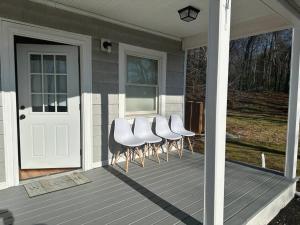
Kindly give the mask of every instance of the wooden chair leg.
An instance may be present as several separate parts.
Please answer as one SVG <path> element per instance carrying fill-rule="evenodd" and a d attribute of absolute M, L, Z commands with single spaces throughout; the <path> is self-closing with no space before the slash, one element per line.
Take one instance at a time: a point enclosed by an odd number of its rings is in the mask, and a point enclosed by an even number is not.
<path fill-rule="evenodd" d="M 114 153 L 114 158 L 113 165 L 118 164 L 118 162 L 120 155 L 120 151 L 116 151 L 118 152 L 115 154 Z"/>
<path fill-rule="evenodd" d="M 148 148 L 148 158 L 150 158 L 150 144 L 147 144 Z"/>
<path fill-rule="evenodd" d="M 167 146 L 166 150 L 167 158 L 167 163 L 169 158 L 169 156 L 168 158 L 169 154 L 169 150 L 170 144 L 167 140 L 166 142 Z"/>
<path fill-rule="evenodd" d="M 181 157 L 183 155 L 184 141 L 184 137 L 182 137 L 181 142 L 181 146 L 180 144 L 181 148 Z"/>
<path fill-rule="evenodd" d="M 193 150 L 193 145 L 191 143 L 190 137 L 187 137 L 190 149 L 192 151 L 192 155 L 194 151 Z"/>
<path fill-rule="evenodd" d="M 143 153 L 142 151 L 143 161 L 145 165 L 146 154 L 146 150 L 145 149 Z"/>
<path fill-rule="evenodd" d="M 140 162 L 142 167 L 144 167 L 144 162 L 141 154 L 142 154 L 141 150 L 137 147 L 136 149 Z"/>
<path fill-rule="evenodd" d="M 115 165 L 115 156 L 116 158 L 115 153 L 113 153 L 112 158 L 111 164 L 112 166 Z"/>
<path fill-rule="evenodd" d="M 151 146 L 152 156 L 154 156 L 154 152 L 155 150 L 153 145 L 149 145 Z"/>
<path fill-rule="evenodd" d="M 149 148 L 148 144 L 145 144 L 144 147 L 144 153 L 147 153 L 145 152 L 149 152 Z M 148 157 L 149 157 L 149 153 L 148 153 Z"/>
<path fill-rule="evenodd" d="M 142 166 L 143 168 L 145 164 L 145 151 L 144 153 L 142 149 L 140 149 L 141 158 Z"/>
<path fill-rule="evenodd" d="M 126 158 L 125 169 L 126 174 L 128 171 L 129 163 L 130 151 L 128 147 L 125 154 Z"/>
<path fill-rule="evenodd" d="M 181 154 L 181 151 L 178 145 L 178 142 L 176 141 L 174 141 L 174 146 L 176 149 L 178 153 L 180 160 L 182 156 Z"/>
<path fill-rule="evenodd" d="M 158 162 L 160 165 L 159 153 L 159 149 L 154 143 L 154 147 L 155 151 L 154 149 L 155 153 L 156 157 L 157 157 Z"/>
<path fill-rule="evenodd" d="M 130 152 L 130 160 L 132 163 L 135 159 L 135 151 L 131 151 L 133 152 Z"/>

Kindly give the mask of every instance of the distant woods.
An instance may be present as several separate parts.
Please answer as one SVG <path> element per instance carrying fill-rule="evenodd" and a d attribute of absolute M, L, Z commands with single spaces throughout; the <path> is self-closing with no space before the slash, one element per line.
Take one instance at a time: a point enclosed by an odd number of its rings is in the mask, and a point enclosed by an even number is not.
<path fill-rule="evenodd" d="M 229 84 L 228 85 L 229 91 L 260 91 L 283 92 L 288 93 L 289 87 L 291 48 L 292 30 L 284 30 L 280 31 L 264 34 L 231 41 L 230 46 Z M 187 74 L 187 95 L 195 95 L 197 92 L 204 97 L 206 75 L 207 53 L 207 47 L 202 47 L 188 51 Z"/>

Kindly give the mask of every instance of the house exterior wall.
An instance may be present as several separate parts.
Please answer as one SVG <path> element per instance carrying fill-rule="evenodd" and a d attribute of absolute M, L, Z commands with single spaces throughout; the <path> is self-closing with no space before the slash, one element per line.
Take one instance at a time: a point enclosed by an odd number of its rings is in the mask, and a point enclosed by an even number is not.
<path fill-rule="evenodd" d="M 118 79 L 118 43 L 124 43 L 151 49 L 167 52 L 166 102 L 166 116 L 175 113 L 183 115 L 184 73 L 184 53 L 181 49 L 181 42 L 124 27 L 89 17 L 72 13 L 44 5 L 24 0 L 2 0 L 0 3 L 0 17 L 52 28 L 86 35 L 92 36 L 92 51 L 93 95 L 93 162 L 96 163 L 106 161 L 111 157 L 108 148 L 111 137 L 110 133 L 112 121 L 119 115 Z M 113 45 L 111 54 L 100 51 L 100 38 L 106 38 L 111 40 Z M 3 132 L 0 132 L 0 182 L 5 179 L 1 166 L 4 168 Z M 2 116 L 1 103 L 0 108 L 0 131 L 2 131 Z"/>

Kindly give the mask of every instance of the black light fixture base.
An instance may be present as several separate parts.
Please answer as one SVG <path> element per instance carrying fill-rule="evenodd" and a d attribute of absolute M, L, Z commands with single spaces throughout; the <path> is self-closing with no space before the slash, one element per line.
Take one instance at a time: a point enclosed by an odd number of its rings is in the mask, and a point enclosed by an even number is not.
<path fill-rule="evenodd" d="M 196 19 L 200 10 L 192 6 L 188 6 L 182 9 L 178 10 L 179 16 L 180 14 L 180 19 L 186 22 L 190 22 Z"/>

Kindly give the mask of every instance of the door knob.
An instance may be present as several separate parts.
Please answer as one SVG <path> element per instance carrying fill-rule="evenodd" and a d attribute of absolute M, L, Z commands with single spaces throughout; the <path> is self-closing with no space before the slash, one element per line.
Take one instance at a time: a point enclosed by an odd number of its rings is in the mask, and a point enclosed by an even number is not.
<path fill-rule="evenodd" d="M 22 120 L 26 118 L 27 117 L 23 114 L 21 115 L 20 116 L 20 120 Z"/>
<path fill-rule="evenodd" d="M 23 105 L 19 107 L 21 108 L 19 109 L 24 110 L 25 108 L 25 106 Z"/>

